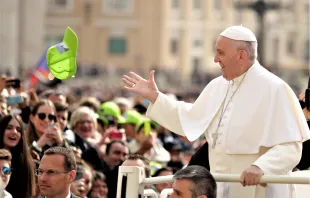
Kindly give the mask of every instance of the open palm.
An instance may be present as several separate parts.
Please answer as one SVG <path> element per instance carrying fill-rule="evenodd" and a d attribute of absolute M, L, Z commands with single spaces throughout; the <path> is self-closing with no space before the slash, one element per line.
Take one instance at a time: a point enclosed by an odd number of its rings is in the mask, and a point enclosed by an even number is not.
<path fill-rule="evenodd" d="M 155 70 L 151 71 L 149 75 L 149 79 L 147 80 L 143 78 L 137 74 L 133 72 L 131 72 L 130 71 L 129 76 L 125 75 L 123 77 L 123 82 L 127 85 L 123 88 L 125 88 L 125 90 L 133 92 L 149 100 L 150 100 L 150 102 L 154 103 L 158 95 L 159 91 L 156 84 L 154 78 L 154 76 Z"/>

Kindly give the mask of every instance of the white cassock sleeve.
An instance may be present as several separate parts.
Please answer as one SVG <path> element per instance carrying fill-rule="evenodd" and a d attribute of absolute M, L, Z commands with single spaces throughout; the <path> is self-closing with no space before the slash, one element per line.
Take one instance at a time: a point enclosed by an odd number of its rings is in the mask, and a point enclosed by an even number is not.
<path fill-rule="evenodd" d="M 263 171 L 265 175 L 285 175 L 289 173 L 299 162 L 301 158 L 302 150 L 302 142 L 292 142 L 288 143 L 285 143 L 277 145 L 269 149 L 266 153 L 261 156 L 252 164 L 257 166 Z"/>
<path fill-rule="evenodd" d="M 168 97 L 162 93 L 159 93 L 159 94 L 154 104 L 151 103 L 148 107 L 146 115 L 157 122 L 157 123 L 171 131 L 175 133 L 180 135 L 185 136 L 180 121 L 178 111 L 178 105 L 179 101 L 176 101 Z"/>

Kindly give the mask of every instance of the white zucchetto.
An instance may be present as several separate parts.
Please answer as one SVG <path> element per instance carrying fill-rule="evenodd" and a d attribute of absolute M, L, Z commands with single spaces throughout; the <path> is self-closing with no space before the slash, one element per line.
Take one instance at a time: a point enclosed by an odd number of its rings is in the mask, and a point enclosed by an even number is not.
<path fill-rule="evenodd" d="M 241 25 L 242 26 L 232 26 L 224 30 L 220 35 L 228 38 L 234 40 L 244 41 L 257 42 L 256 36 L 254 34 L 251 30 Z"/>

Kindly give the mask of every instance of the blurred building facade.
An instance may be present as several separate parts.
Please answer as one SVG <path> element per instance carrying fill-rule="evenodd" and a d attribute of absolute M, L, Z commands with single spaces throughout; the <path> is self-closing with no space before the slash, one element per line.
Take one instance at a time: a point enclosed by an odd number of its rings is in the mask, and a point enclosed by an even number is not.
<path fill-rule="evenodd" d="M 42 52 L 42 48 L 44 45 L 44 26 L 45 10 L 44 1 L 40 0 L 29 0 L 25 1 L 17 0 L 0 0 L 0 71 L 2 73 L 9 73 L 18 77 L 27 68 L 32 68 Z"/>
<path fill-rule="evenodd" d="M 119 0 L 31 0 L 24 1 L 13 0 L 0 0 L 1 23 L 0 38 L 0 51 L 1 65 L 11 68 L 15 65 L 31 68 L 42 54 L 46 47 L 61 42 L 66 27 L 69 26 L 75 31 L 79 38 L 78 62 L 82 65 L 95 65 L 112 70 L 116 68 L 124 68 L 147 73 L 153 68 L 172 71 L 188 78 L 194 73 L 198 75 L 207 72 L 216 73 L 220 71 L 218 66 L 213 62 L 215 41 L 220 32 L 228 26 L 242 24 L 251 29 L 257 34 L 260 27 L 257 21 L 257 17 L 254 11 L 249 9 L 237 9 L 235 5 L 239 2 L 244 3 L 256 2 L 252 0 Z M 268 11 L 265 18 L 264 54 L 266 67 L 271 70 L 280 70 L 284 68 L 290 70 L 308 69 L 309 63 L 309 0 L 269 0 L 265 2 L 275 2 L 280 4 L 280 9 Z"/>

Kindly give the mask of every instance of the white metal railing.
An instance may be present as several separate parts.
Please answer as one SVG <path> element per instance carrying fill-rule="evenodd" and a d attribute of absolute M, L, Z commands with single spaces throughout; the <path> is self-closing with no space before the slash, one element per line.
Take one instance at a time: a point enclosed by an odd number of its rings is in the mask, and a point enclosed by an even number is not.
<path fill-rule="evenodd" d="M 144 197 L 144 189 L 145 185 L 164 183 L 169 183 L 174 181 L 172 176 L 162 176 L 150 178 L 145 178 L 144 169 L 141 167 L 133 167 L 121 166 L 119 169 L 118 179 L 117 198 L 121 198 L 123 176 L 127 178 L 126 189 L 125 196 L 126 198 Z M 310 176 L 279 176 L 265 175 L 261 177 L 260 182 L 262 184 L 270 183 L 285 184 L 310 184 Z M 240 182 L 240 175 L 236 174 L 221 174 L 213 173 L 212 175 L 217 182 Z M 171 189 L 166 191 L 167 195 L 171 193 Z M 161 196 L 161 198 L 165 195 Z"/>
<path fill-rule="evenodd" d="M 151 196 L 153 198 L 158 198 L 157 193 L 152 189 L 145 189 L 144 192 L 144 196 Z"/>

